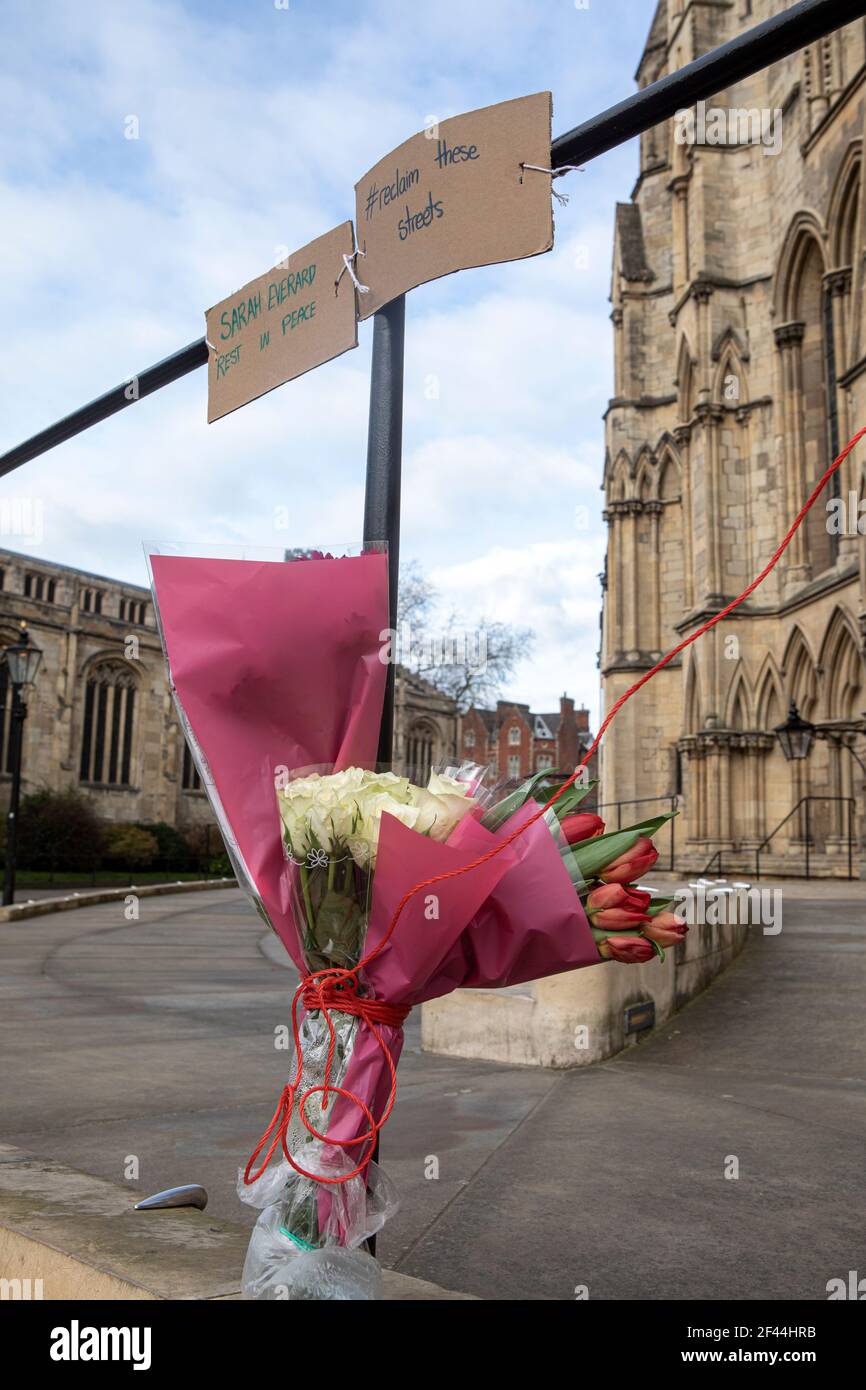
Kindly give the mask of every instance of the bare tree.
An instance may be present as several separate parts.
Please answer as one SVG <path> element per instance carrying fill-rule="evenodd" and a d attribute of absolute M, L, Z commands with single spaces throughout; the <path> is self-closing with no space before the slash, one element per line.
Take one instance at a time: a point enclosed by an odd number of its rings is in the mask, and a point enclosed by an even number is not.
<path fill-rule="evenodd" d="M 496 699 L 513 675 L 519 662 L 531 654 L 535 636 L 531 629 L 518 629 L 509 624 L 482 616 L 468 624 L 455 609 L 441 618 L 437 611 L 438 593 L 414 561 L 401 571 L 398 610 L 397 654 L 401 664 L 453 699 L 462 713 L 473 705 L 483 705 Z"/>

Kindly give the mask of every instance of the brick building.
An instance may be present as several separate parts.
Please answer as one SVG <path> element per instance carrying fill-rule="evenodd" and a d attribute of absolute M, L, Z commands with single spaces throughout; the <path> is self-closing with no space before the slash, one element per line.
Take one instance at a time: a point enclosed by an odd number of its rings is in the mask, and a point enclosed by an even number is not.
<path fill-rule="evenodd" d="M 471 708 L 460 718 L 459 747 L 461 759 L 494 766 L 502 777 L 523 778 L 547 768 L 571 772 L 579 761 L 583 751 L 591 741 L 588 709 L 575 709 L 573 700 L 563 694 L 557 713 L 533 713 L 526 704 L 498 700 L 495 710 Z M 592 778 L 597 777 L 594 755 L 588 772 Z"/>

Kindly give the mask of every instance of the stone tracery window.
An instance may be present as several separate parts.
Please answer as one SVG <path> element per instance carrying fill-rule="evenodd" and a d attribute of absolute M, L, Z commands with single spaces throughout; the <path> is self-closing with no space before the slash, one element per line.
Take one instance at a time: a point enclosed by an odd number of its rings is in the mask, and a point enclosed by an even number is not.
<path fill-rule="evenodd" d="M 182 789 L 186 791 L 201 791 L 201 779 L 195 763 L 188 743 L 184 740 L 182 768 Z"/>
<path fill-rule="evenodd" d="M 407 774 L 423 785 L 429 776 L 435 758 L 436 732 L 428 722 L 421 721 L 413 724 L 407 733 L 405 762 Z"/>
<path fill-rule="evenodd" d="M 805 214 L 799 214 L 793 223 L 781 261 L 776 309 L 782 321 L 774 329 L 780 360 L 785 412 L 797 425 L 784 435 L 790 516 L 797 512 L 826 467 L 837 440 L 837 393 L 834 326 L 832 300 L 825 281 L 825 263 L 819 229 Z M 792 544 L 791 562 L 806 569 L 803 577 L 814 578 L 834 564 L 838 541 L 826 528 L 826 515 L 820 507 L 812 509 Z M 838 475 L 834 475 L 827 496 L 837 496 Z"/>
<path fill-rule="evenodd" d="M 102 785 L 129 786 L 131 781 L 132 757 L 137 681 L 129 667 L 117 661 L 107 660 L 89 668 L 86 680 L 79 775 L 82 782 Z"/>

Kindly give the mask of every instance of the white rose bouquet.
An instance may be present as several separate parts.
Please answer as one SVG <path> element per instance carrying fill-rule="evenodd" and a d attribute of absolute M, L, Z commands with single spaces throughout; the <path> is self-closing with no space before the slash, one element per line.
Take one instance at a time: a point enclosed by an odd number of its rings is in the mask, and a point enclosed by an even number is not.
<path fill-rule="evenodd" d="M 302 1068 L 301 1091 L 313 1090 L 302 1109 L 294 1110 L 285 1135 L 285 1150 L 293 1159 L 252 1184 L 239 1182 L 239 1196 L 262 1209 L 243 1272 L 247 1297 L 323 1298 L 318 1282 L 327 1269 L 326 1284 L 356 1290 L 353 1296 L 367 1298 L 380 1275 L 374 1261 L 359 1247 L 398 1206 L 392 1190 L 374 1163 L 365 1173 L 325 1188 L 328 1179 L 350 1173 L 356 1159 L 326 1140 L 334 1104 L 355 1048 L 360 1022 L 354 993 L 345 995 L 345 1011 L 332 996 L 327 1012 L 317 1008 L 313 991 L 298 1029 Z M 333 773 L 307 772 L 277 778 L 277 798 L 291 892 L 292 911 L 307 973 L 318 981 L 351 969 L 361 959 L 369 921 L 383 816 L 391 816 L 415 833 L 443 843 L 476 804 L 469 784 L 446 774 L 432 773 L 425 788 L 393 773 L 352 767 Z"/>
<path fill-rule="evenodd" d="M 443 843 L 474 804 L 467 785 L 448 775 L 432 773 L 425 789 L 389 771 L 372 771 L 353 767 L 328 775 L 314 773 L 288 779 L 277 790 L 286 856 L 297 869 L 296 914 L 307 963 L 312 972 L 332 966 L 339 968 L 354 965 L 359 958 L 365 933 L 383 813 L 389 814 L 413 830 Z"/>

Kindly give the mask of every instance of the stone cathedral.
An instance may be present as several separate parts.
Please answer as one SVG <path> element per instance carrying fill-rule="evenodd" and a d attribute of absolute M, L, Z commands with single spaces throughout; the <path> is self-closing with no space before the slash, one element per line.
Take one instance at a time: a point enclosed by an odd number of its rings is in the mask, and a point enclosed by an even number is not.
<path fill-rule="evenodd" d="M 862 192 L 866 99 L 866 23 L 858 21 L 642 136 L 639 174 L 630 201 L 617 206 L 612 287 L 616 382 L 606 415 L 605 508 L 608 536 L 600 665 L 605 709 L 659 657 L 726 605 L 763 568 L 824 470 L 866 418 L 866 326 L 863 321 L 866 208 Z M 866 439 L 822 495 L 777 567 L 750 599 L 651 681 L 613 721 L 603 756 L 603 802 L 677 794 L 677 863 L 693 870 L 748 871 L 760 846 L 765 868 L 797 870 L 808 838 L 812 868 L 829 875 L 863 867 L 863 776 L 854 753 L 866 762 L 864 652 L 866 641 Z M 641 88 L 786 7 L 786 0 L 659 0 L 636 77 Z M 818 732 L 807 759 L 786 762 L 773 730 L 787 718 L 791 700 Z"/>

